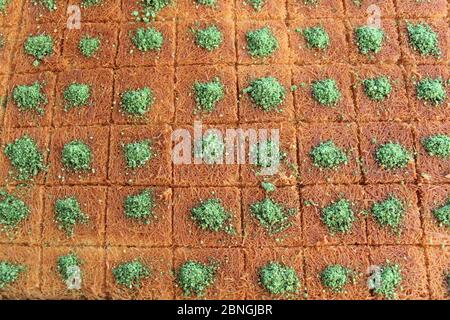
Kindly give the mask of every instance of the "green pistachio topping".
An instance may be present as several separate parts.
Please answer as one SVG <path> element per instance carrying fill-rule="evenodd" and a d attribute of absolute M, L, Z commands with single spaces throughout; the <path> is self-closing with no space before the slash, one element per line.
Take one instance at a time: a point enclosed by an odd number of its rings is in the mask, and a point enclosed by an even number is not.
<path fill-rule="evenodd" d="M 289 228 L 292 224 L 290 218 L 297 213 L 297 210 L 293 208 L 286 208 L 281 204 L 275 201 L 268 197 L 267 197 L 262 200 L 254 203 L 250 205 L 250 211 L 252 215 L 265 230 L 270 234 L 274 234 L 279 233 Z"/>
<path fill-rule="evenodd" d="M 172 0 L 139 0 L 139 3 L 141 7 L 141 11 L 142 19 L 145 22 L 149 22 L 149 19 L 154 19 L 161 10 L 172 4 Z M 137 15 L 134 13 L 133 11 L 133 15 Z M 135 12 L 138 14 L 139 16 L 139 12 Z"/>
<path fill-rule="evenodd" d="M 64 89 L 63 96 L 66 103 L 64 107 L 65 111 L 75 108 L 85 106 L 89 103 L 89 100 L 91 96 L 91 88 L 88 84 L 80 83 L 72 83 Z"/>
<path fill-rule="evenodd" d="M 118 265 L 112 269 L 112 273 L 115 281 L 117 285 L 123 286 L 129 289 L 140 288 L 143 279 L 150 277 L 150 269 L 137 259 L 131 261 L 122 263 Z"/>
<path fill-rule="evenodd" d="M 70 279 L 74 274 L 74 269 L 78 267 L 78 271 L 83 261 L 73 252 L 71 252 L 66 255 L 59 256 L 57 260 L 57 264 L 56 265 L 58 273 L 62 281 L 66 281 Z"/>
<path fill-rule="evenodd" d="M 4 153 L 10 162 L 11 165 L 15 171 L 17 176 L 17 179 L 22 180 L 28 180 L 32 178 L 38 174 L 46 168 L 43 162 L 43 154 L 39 150 L 34 140 L 28 136 L 25 135 L 6 145 L 4 149 Z"/>
<path fill-rule="evenodd" d="M 398 230 L 400 226 L 405 213 L 405 208 L 404 204 L 401 200 L 394 196 L 391 196 L 386 199 L 382 201 L 374 203 L 371 208 L 372 214 L 378 224 L 383 227 L 388 227 L 394 230 Z"/>
<path fill-rule="evenodd" d="M 440 57 L 441 51 L 439 45 L 439 41 L 437 33 L 426 23 L 419 23 L 415 24 L 411 23 L 407 23 L 407 32 L 408 36 L 409 44 L 412 48 L 414 50 L 423 56 L 430 56 Z"/>
<path fill-rule="evenodd" d="M 344 164 L 348 164 L 348 158 L 345 152 L 336 146 L 332 140 L 328 140 L 320 143 L 311 149 L 309 153 L 309 157 L 311 158 L 313 165 L 321 169 L 335 169 L 339 167 Z"/>
<path fill-rule="evenodd" d="M 88 8 L 94 6 L 98 6 L 102 4 L 103 2 L 103 0 L 81 0 L 81 7 L 84 8 Z"/>
<path fill-rule="evenodd" d="M 269 293 L 273 295 L 279 295 L 294 294 L 298 293 L 300 286 L 300 282 L 296 273 L 293 268 L 277 262 L 269 262 L 259 269 L 258 276 L 259 274 L 259 282 L 262 287 Z"/>
<path fill-rule="evenodd" d="M 450 136 L 442 134 L 435 134 L 437 135 L 432 135 L 425 138 L 421 140 L 421 143 L 426 152 L 431 156 L 436 157 L 443 159 L 446 159 L 450 157 Z"/>
<path fill-rule="evenodd" d="M 222 205 L 220 199 L 215 198 L 211 198 L 204 201 L 201 201 L 198 205 L 191 209 L 191 218 L 201 229 L 215 232 L 224 231 L 228 233 L 233 233 L 234 229 L 231 225 L 231 220 L 232 216 Z"/>
<path fill-rule="evenodd" d="M 130 116 L 142 117 L 148 112 L 155 101 L 154 95 L 151 89 L 147 87 L 144 87 L 139 89 L 126 91 L 121 94 L 121 100 L 120 104 L 122 112 Z"/>
<path fill-rule="evenodd" d="M 275 166 L 279 164 L 286 156 L 286 154 L 280 150 L 279 143 L 271 140 L 265 140 L 251 146 L 250 151 L 251 163 L 261 168 L 267 168 Z"/>
<path fill-rule="evenodd" d="M 32 2 L 34 5 L 38 5 L 42 7 L 48 11 L 55 11 L 57 8 L 56 4 L 56 0 L 32 0 Z"/>
<path fill-rule="evenodd" d="M 322 80 L 314 81 L 311 86 L 311 90 L 313 99 L 318 103 L 323 106 L 333 106 L 337 104 L 341 98 L 341 94 L 336 82 L 334 79 L 324 79 Z"/>
<path fill-rule="evenodd" d="M 210 52 L 218 48 L 221 44 L 223 40 L 221 32 L 217 26 L 213 25 L 202 29 L 192 30 L 195 40 L 195 44 L 201 48 L 206 50 Z"/>
<path fill-rule="evenodd" d="M 10 1 L 11 0 L 0 0 L 0 14 L 4 14 L 8 5 Z"/>
<path fill-rule="evenodd" d="M 162 47 L 164 39 L 162 33 L 153 28 L 149 27 L 147 28 L 137 28 L 131 38 L 132 43 L 138 50 L 142 52 L 155 51 L 160 51 Z"/>
<path fill-rule="evenodd" d="M 387 263 L 384 265 L 379 267 L 372 275 L 369 280 L 369 288 L 372 289 L 375 294 L 383 297 L 389 299 L 394 299 L 396 296 L 396 292 L 402 281 L 401 271 L 400 267 L 396 264 Z"/>
<path fill-rule="evenodd" d="M 352 271 L 341 265 L 337 264 L 335 265 L 329 265 L 324 268 L 320 274 L 320 279 L 323 286 L 329 290 L 334 293 L 339 293 L 343 291 L 345 286 L 349 281 L 351 277 Z"/>
<path fill-rule="evenodd" d="M 4 191 L 0 191 L 0 231 L 4 231 L 8 232 L 17 228 L 21 222 L 25 220 L 30 214 L 30 210 L 28 206 L 20 199 Z"/>
<path fill-rule="evenodd" d="M 366 55 L 380 53 L 385 37 L 384 31 L 380 28 L 371 26 L 363 26 L 357 27 L 354 31 L 354 35 L 356 43 L 358 49 L 360 54 Z"/>
<path fill-rule="evenodd" d="M 192 260 L 189 260 L 180 266 L 177 273 L 177 281 L 178 285 L 183 292 L 185 296 L 189 296 L 193 295 L 198 296 L 203 296 L 208 288 L 214 283 L 218 266 L 216 263 L 209 263 L 207 264 Z"/>
<path fill-rule="evenodd" d="M 152 191 L 149 189 L 145 189 L 137 194 L 133 194 L 126 196 L 123 205 L 124 216 L 129 219 L 145 224 L 149 224 L 150 220 L 154 217 L 155 200 Z"/>
<path fill-rule="evenodd" d="M 330 39 L 328 34 L 324 28 L 320 26 L 313 26 L 315 27 L 310 27 L 303 29 L 302 34 L 306 42 L 308 48 L 313 49 L 315 49 L 324 50 L 328 48 L 330 44 Z"/>
<path fill-rule="evenodd" d="M 42 92 L 43 84 L 37 81 L 30 85 L 19 85 L 14 87 L 12 95 L 14 103 L 21 112 L 31 111 L 35 111 L 40 115 L 44 114 L 43 104 L 44 105 L 48 103 L 46 95 Z"/>
<path fill-rule="evenodd" d="M 201 111 L 208 112 L 212 112 L 218 102 L 224 98 L 224 87 L 219 78 L 215 76 L 215 78 L 208 82 L 195 82 L 193 86 L 194 98 L 197 106 Z"/>
<path fill-rule="evenodd" d="M 30 214 L 30 210 L 26 204 L 20 199 L 4 191 L 0 191 L 0 231 L 4 231 L 8 232 L 17 228 L 21 222 L 25 220 Z"/>
<path fill-rule="evenodd" d="M 198 5 L 208 7 L 216 7 L 217 3 L 217 0 L 195 0 L 195 3 Z"/>
<path fill-rule="evenodd" d="M 91 150 L 89 146 L 83 142 L 79 140 L 73 140 L 63 146 L 61 154 L 61 162 L 65 169 L 73 171 L 82 171 L 91 169 L 92 155 Z"/>
<path fill-rule="evenodd" d="M 432 78 L 426 77 L 416 83 L 416 88 L 415 86 L 416 94 L 417 98 L 424 101 L 425 103 L 429 103 L 433 105 L 438 105 L 443 104 L 446 99 L 447 99 L 447 95 L 445 87 L 442 78 Z"/>
<path fill-rule="evenodd" d="M 136 169 L 145 166 L 148 161 L 155 155 L 151 147 L 151 142 L 148 140 L 140 140 L 142 141 L 137 141 L 129 143 L 123 145 L 123 154 L 124 158 L 127 168 L 132 169 Z"/>
<path fill-rule="evenodd" d="M 255 11 L 261 11 L 261 10 L 265 4 L 266 4 L 267 0 L 245 0 L 245 2 L 251 6 L 254 10 Z"/>
<path fill-rule="evenodd" d="M 72 237 L 74 234 L 74 229 L 75 225 L 88 223 L 87 222 L 89 218 L 86 214 L 81 211 L 80 205 L 78 201 L 75 197 L 71 196 L 71 197 L 62 198 L 55 201 L 54 208 L 55 220 L 58 227 L 61 230 L 65 233 L 67 237 Z"/>
<path fill-rule="evenodd" d="M 222 138 L 219 134 L 214 132 L 210 132 L 205 134 L 202 138 L 197 141 L 194 146 L 194 156 L 199 159 L 201 159 L 207 164 L 212 164 L 219 163 L 223 162 L 223 158 L 225 154 L 225 145 Z"/>
<path fill-rule="evenodd" d="M 269 27 L 265 27 L 258 29 L 246 32 L 247 50 L 250 56 L 260 58 L 267 57 L 273 54 L 279 47 L 278 41 L 274 35 Z"/>
<path fill-rule="evenodd" d="M 19 277 L 21 273 L 25 272 L 25 267 L 22 265 L 3 260 L 0 260 L 0 289 L 2 289 L 18 280 Z"/>
<path fill-rule="evenodd" d="M 25 53 L 35 58 L 34 63 L 33 61 L 33 66 L 38 66 L 43 59 L 49 56 L 53 53 L 53 45 L 54 45 L 52 37 L 44 33 L 39 35 L 30 35 L 25 41 L 23 46 Z"/>
<path fill-rule="evenodd" d="M 286 91 L 282 84 L 274 77 L 266 77 L 262 78 L 258 78 L 251 81 L 249 86 L 242 91 L 249 95 L 250 99 L 256 106 L 264 111 L 279 111 L 280 105 L 284 102 Z"/>
<path fill-rule="evenodd" d="M 83 36 L 80 40 L 78 46 L 78 48 L 80 52 L 84 57 L 89 58 L 93 57 L 95 53 L 99 50 L 101 43 L 101 42 L 100 38 L 96 37 Z"/>
<path fill-rule="evenodd" d="M 388 97 L 391 92 L 392 88 L 389 79 L 386 77 L 383 76 L 379 77 L 366 79 L 362 81 L 364 92 L 369 99 L 373 101 L 379 102 L 384 100 Z"/>
<path fill-rule="evenodd" d="M 331 234 L 339 233 L 348 233 L 351 229 L 356 219 L 352 209 L 350 201 L 344 199 L 340 199 L 330 204 L 322 209 L 321 220 L 327 228 Z"/>
<path fill-rule="evenodd" d="M 392 142 L 388 142 L 377 147 L 375 153 L 375 159 L 379 166 L 384 169 L 387 170 L 401 169 L 406 167 L 408 163 L 412 160 L 412 157 L 408 150 L 400 144 Z"/>
<path fill-rule="evenodd" d="M 447 202 L 441 206 L 438 207 L 432 210 L 432 214 L 440 226 L 450 229 L 450 194 L 447 201 Z"/>

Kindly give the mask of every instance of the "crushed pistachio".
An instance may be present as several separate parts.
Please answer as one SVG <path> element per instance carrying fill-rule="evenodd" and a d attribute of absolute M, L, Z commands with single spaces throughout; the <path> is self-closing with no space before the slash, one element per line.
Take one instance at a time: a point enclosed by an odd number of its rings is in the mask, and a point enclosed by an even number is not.
<path fill-rule="evenodd" d="M 415 89 L 417 98 L 433 105 L 438 105 L 444 103 L 447 97 L 447 95 L 443 81 L 441 78 L 432 78 L 426 77 L 416 83 Z"/>
<path fill-rule="evenodd" d="M 356 220 L 355 216 L 351 207 L 351 203 L 346 199 L 341 199 L 331 203 L 331 204 L 321 209 L 321 220 L 327 228 L 331 234 L 339 233 L 348 233 Z"/>
<path fill-rule="evenodd" d="M 280 111 L 279 107 L 284 101 L 286 93 L 285 89 L 276 78 L 272 77 L 264 77 L 262 78 L 258 78 L 251 81 L 249 86 L 243 90 L 244 93 L 249 94 L 250 99 L 256 106 L 264 111 Z"/>
<path fill-rule="evenodd" d="M 263 168 L 267 168 L 278 165 L 286 156 L 286 154 L 280 150 L 279 143 L 271 140 L 265 140 L 251 146 L 250 151 L 251 163 L 259 167 Z"/>
<path fill-rule="evenodd" d="M 384 169 L 387 170 L 401 169 L 406 167 L 408 163 L 412 160 L 412 157 L 408 150 L 400 144 L 392 142 L 389 142 L 378 146 L 375 151 L 375 159 L 379 166 Z"/>
<path fill-rule="evenodd" d="M 281 204 L 275 201 L 268 197 L 267 197 L 262 200 L 254 203 L 250 205 L 250 211 L 252 215 L 265 230 L 270 234 L 274 234 L 279 233 L 289 228 L 292 224 L 290 218 L 296 214 L 297 210 L 294 208 L 286 208 Z"/>
<path fill-rule="evenodd" d="M 78 201 L 75 197 L 71 196 L 71 197 L 62 198 L 55 201 L 54 207 L 55 221 L 59 229 L 63 231 L 67 237 L 72 237 L 74 233 L 74 229 L 75 225 L 80 224 L 86 224 L 89 218 L 86 214 L 81 211 L 80 205 Z"/>
<path fill-rule="evenodd" d="M 85 106 L 88 104 L 91 94 L 91 88 L 88 84 L 80 83 L 72 83 L 65 88 L 63 93 L 63 97 L 66 103 L 64 107 L 65 111 L 69 110 L 73 108 Z"/>
<path fill-rule="evenodd" d="M 66 255 L 62 255 L 57 258 L 57 263 L 56 265 L 58 273 L 62 281 L 66 281 L 68 280 L 73 276 L 74 268 L 78 267 L 79 268 L 83 262 L 74 252 L 71 252 Z"/>
<path fill-rule="evenodd" d="M 318 80 L 313 82 L 311 86 L 311 90 L 312 96 L 315 101 L 321 105 L 326 106 L 333 106 L 337 104 L 341 98 L 341 94 L 336 82 L 334 79 L 324 79 L 322 80 Z"/>
<path fill-rule="evenodd" d="M 13 93 L 12 95 L 14 103 L 21 112 L 34 111 L 41 115 L 44 113 L 43 105 L 49 103 L 45 94 L 42 90 L 44 84 L 37 81 L 30 85 L 18 85 L 13 89 Z"/>
<path fill-rule="evenodd" d="M 139 0 L 139 3 L 141 8 L 140 13 L 142 17 L 142 18 L 138 19 L 146 23 L 150 21 L 150 19 L 155 19 L 155 18 L 160 11 L 166 7 L 172 4 L 172 0 Z M 135 16 L 139 15 L 139 12 L 133 12 L 132 14 Z"/>
<path fill-rule="evenodd" d="M 343 291 L 345 286 L 349 281 L 352 274 L 352 270 L 339 264 L 333 265 L 328 265 L 321 271 L 320 275 L 320 279 L 323 286 L 329 290 L 334 293 L 339 293 Z"/>
<path fill-rule="evenodd" d="M 443 134 L 435 134 L 437 135 L 432 135 L 425 138 L 421 140 L 421 143 L 426 152 L 431 156 L 437 157 L 442 159 L 446 159 L 450 157 L 450 136 Z"/>
<path fill-rule="evenodd" d="M 102 4 L 103 2 L 103 0 L 81 0 L 81 7 L 84 8 L 88 8 L 94 6 L 98 6 Z"/>
<path fill-rule="evenodd" d="M 390 94 L 392 89 L 390 81 L 387 77 L 383 76 L 379 77 L 365 79 L 362 81 L 364 92 L 369 99 L 373 101 L 377 101 L 377 102 L 385 100 Z"/>
<path fill-rule="evenodd" d="M 422 22 L 415 24 L 411 23 L 407 23 L 407 29 L 409 44 L 412 48 L 414 50 L 423 56 L 431 56 L 440 57 L 441 53 L 438 36 L 436 33 L 427 23 Z"/>
<path fill-rule="evenodd" d="M 345 152 L 336 146 L 332 140 L 327 140 L 329 141 L 322 142 L 317 145 L 313 147 L 309 153 L 309 157 L 311 158 L 313 165 L 319 168 L 324 169 L 335 169 L 344 164 L 348 164 L 348 158 Z"/>
<path fill-rule="evenodd" d="M 376 202 L 372 205 L 371 210 L 373 216 L 378 224 L 383 227 L 388 227 L 397 232 L 399 228 L 405 213 L 405 206 L 401 200 L 394 196 L 390 196 L 386 199 L 378 202 Z"/>
<path fill-rule="evenodd" d="M 123 145 L 123 152 L 124 158 L 127 168 L 132 169 L 140 168 L 144 166 L 154 155 L 154 153 L 151 146 L 151 142 L 148 140 L 142 140 L 138 141 L 132 142 Z"/>
<path fill-rule="evenodd" d="M 309 6 L 313 6 L 318 4 L 320 0 L 303 0 L 303 2 L 304 4 Z"/>
<path fill-rule="evenodd" d="M 435 219 L 436 219 L 440 226 L 450 229 L 450 194 L 447 202 L 443 205 L 432 210 L 432 214 Z"/>
<path fill-rule="evenodd" d="M 224 86 L 218 77 L 216 77 L 208 82 L 200 82 L 196 81 L 193 86 L 194 97 L 197 106 L 201 111 L 206 112 L 212 112 L 218 102 L 224 98 Z"/>
<path fill-rule="evenodd" d="M 357 47 L 360 53 L 366 55 L 380 53 L 385 37 L 384 31 L 380 28 L 371 26 L 361 26 L 354 29 L 354 35 Z"/>
<path fill-rule="evenodd" d="M 246 48 L 250 56 L 260 58 L 267 57 L 273 54 L 279 47 L 278 41 L 274 35 L 269 27 L 264 27 L 259 29 L 248 31 L 245 36 L 246 38 L 247 44 Z"/>
<path fill-rule="evenodd" d="M 221 44 L 223 40 L 221 31 L 219 29 L 216 25 L 211 25 L 202 29 L 191 29 L 192 33 L 193 31 L 195 44 L 201 48 L 206 50 L 210 52 L 218 48 Z"/>
<path fill-rule="evenodd" d="M 328 34 L 325 29 L 321 26 L 312 26 L 314 27 L 310 27 L 306 28 L 302 31 L 301 32 L 306 42 L 308 48 L 313 49 L 315 49 L 324 50 L 328 48 L 330 44 L 330 39 Z"/>
<path fill-rule="evenodd" d="M 216 7 L 217 5 L 217 0 L 195 0 L 196 4 L 201 6 L 210 7 Z"/>
<path fill-rule="evenodd" d="M 153 51 L 160 51 L 162 47 L 164 39 L 162 33 L 153 28 L 150 27 L 146 28 L 137 28 L 131 38 L 132 43 L 138 50 L 142 52 Z"/>
<path fill-rule="evenodd" d="M 22 180 L 28 180 L 32 178 L 38 174 L 46 168 L 43 162 L 43 154 L 39 150 L 37 146 L 35 141 L 27 135 L 23 135 L 22 137 L 18 138 L 13 142 L 6 145 L 4 149 L 4 153 L 7 158 L 16 172 L 17 179 Z"/>
<path fill-rule="evenodd" d="M 402 279 L 400 266 L 396 264 L 386 263 L 385 265 L 381 266 L 375 271 L 375 275 L 370 277 L 369 286 L 375 294 L 383 297 L 388 299 L 392 299 L 396 298 L 396 289 L 400 286 Z"/>
<path fill-rule="evenodd" d="M 91 166 L 92 157 L 91 150 L 89 146 L 83 142 L 79 140 L 73 140 L 63 146 L 61 154 L 61 162 L 65 169 L 73 171 L 78 171 L 89 170 Z"/>
<path fill-rule="evenodd" d="M 17 228 L 19 224 L 27 218 L 30 214 L 30 210 L 28 206 L 20 199 L 4 191 L 0 191 L 0 231 L 4 232 L 8 232 Z"/>
<path fill-rule="evenodd" d="M 191 210 L 191 218 L 197 225 L 201 229 L 215 232 L 224 231 L 227 233 L 233 233 L 234 229 L 231 224 L 231 220 L 232 216 L 222 205 L 220 199 L 215 198 L 211 198 L 201 202 L 193 208 Z"/>
<path fill-rule="evenodd" d="M 258 273 L 260 285 L 269 293 L 273 295 L 279 295 L 294 294 L 298 293 L 300 286 L 300 282 L 296 273 L 293 268 L 280 263 L 271 261 L 269 262 L 259 269 Z"/>
<path fill-rule="evenodd" d="M 80 40 L 78 46 L 78 48 L 80 52 L 83 56 L 87 58 L 91 58 L 99 49 L 101 44 L 101 42 L 100 38 L 96 37 L 83 36 Z"/>
<path fill-rule="evenodd" d="M 120 101 L 121 111 L 124 113 L 131 116 L 136 116 L 140 117 L 145 115 L 149 110 L 155 101 L 154 95 L 151 89 L 147 87 L 144 87 L 139 89 L 126 91 L 121 94 L 121 103 Z"/>
<path fill-rule="evenodd" d="M 25 53 L 35 58 L 33 62 L 33 66 L 37 67 L 41 62 L 44 58 L 50 56 L 53 52 L 53 44 L 54 46 L 53 40 L 51 36 L 44 33 L 37 35 L 30 35 L 25 41 L 23 46 Z"/>
<path fill-rule="evenodd" d="M 219 163 L 223 162 L 223 157 L 225 153 L 225 145 L 221 136 L 215 132 L 211 132 L 206 134 L 194 144 L 194 154 L 195 158 L 204 160 L 206 164 L 210 164 Z"/>
<path fill-rule="evenodd" d="M 249 4 L 254 10 L 254 11 L 258 11 L 257 12 L 261 10 L 265 4 L 266 4 L 267 0 L 245 0 L 245 2 Z"/>
<path fill-rule="evenodd" d="M 9 5 L 10 0 L 0 0 L 0 14 L 4 14 L 8 5 Z"/>
<path fill-rule="evenodd" d="M 129 289 L 140 288 L 143 279 L 150 277 L 150 271 L 148 267 L 138 260 L 136 259 L 134 260 L 122 263 L 113 268 L 112 271 L 113 276 L 117 285 L 123 286 Z"/>
<path fill-rule="evenodd" d="M 217 263 L 212 262 L 207 264 L 192 260 L 189 260 L 179 267 L 177 274 L 177 281 L 178 285 L 182 290 L 185 296 L 192 296 L 190 295 L 203 296 L 206 290 L 214 283 L 218 267 Z"/>
<path fill-rule="evenodd" d="M 124 199 L 123 206 L 124 216 L 129 219 L 145 224 L 149 224 L 150 220 L 154 217 L 154 209 L 156 205 L 154 199 L 153 192 L 149 189 L 144 189 L 138 193 L 129 195 Z"/>
<path fill-rule="evenodd" d="M 273 183 L 267 182 L 261 182 L 261 188 L 266 192 L 274 192 L 276 189 L 275 185 L 271 184 Z"/>
<path fill-rule="evenodd" d="M 56 0 L 32 0 L 32 1 L 34 5 L 38 5 L 44 8 L 49 11 L 55 11 L 57 8 L 56 4 Z"/>
<path fill-rule="evenodd" d="M 0 260 L 0 289 L 2 289 L 8 285 L 14 283 L 19 277 L 21 273 L 25 272 L 25 266 L 7 261 L 3 260 Z"/>

